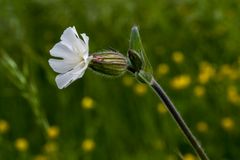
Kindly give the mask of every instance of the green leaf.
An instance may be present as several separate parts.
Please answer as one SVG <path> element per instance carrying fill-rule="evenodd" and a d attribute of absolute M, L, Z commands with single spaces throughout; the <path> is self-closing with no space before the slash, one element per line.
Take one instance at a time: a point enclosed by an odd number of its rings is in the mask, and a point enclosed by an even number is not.
<path fill-rule="evenodd" d="M 152 78 L 152 68 L 150 63 L 145 53 L 142 43 L 138 28 L 137 26 L 133 26 L 131 30 L 130 39 L 130 45 L 129 49 L 132 50 L 133 50 L 138 54 L 142 61 L 142 65 L 144 65 L 140 68 L 142 68 L 141 73 L 140 71 L 138 76 L 137 74 L 138 79 L 140 77 L 145 81 L 150 82 Z"/>

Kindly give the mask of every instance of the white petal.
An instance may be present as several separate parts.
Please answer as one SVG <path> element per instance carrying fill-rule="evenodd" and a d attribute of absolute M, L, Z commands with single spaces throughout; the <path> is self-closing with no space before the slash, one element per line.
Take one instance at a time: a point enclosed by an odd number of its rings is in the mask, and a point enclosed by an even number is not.
<path fill-rule="evenodd" d="M 68 28 L 64 30 L 63 34 L 62 34 L 60 39 L 63 41 L 65 41 L 69 43 L 71 45 L 74 41 L 75 43 L 76 39 L 79 39 L 79 37 L 75 28 L 76 27 L 68 27 Z"/>
<path fill-rule="evenodd" d="M 86 49 L 86 48 L 83 42 L 79 37 L 75 28 L 76 27 L 68 27 L 63 33 L 61 37 L 62 43 L 67 44 L 69 46 L 71 46 L 74 52 L 80 55 L 87 50 Z"/>
<path fill-rule="evenodd" d="M 60 42 L 55 45 L 54 46 L 50 51 L 50 54 L 55 57 L 70 59 L 75 59 L 77 55 L 77 54 L 74 53 L 71 48 L 70 48 L 61 42 Z"/>
<path fill-rule="evenodd" d="M 60 73 L 64 73 L 72 69 L 76 66 L 78 65 L 78 61 L 65 60 L 53 59 L 49 59 L 49 64 L 55 72 Z"/>
<path fill-rule="evenodd" d="M 73 82 L 78 79 L 82 77 L 85 72 L 86 68 L 87 70 L 87 65 L 82 66 L 81 63 L 79 66 L 74 69 L 66 73 L 58 75 L 55 80 L 59 89 L 61 89 L 65 88 L 71 84 Z"/>
<path fill-rule="evenodd" d="M 86 60 L 88 58 L 89 54 L 89 46 L 88 45 L 89 41 L 89 37 L 84 33 L 81 34 L 81 35 L 84 41 L 86 50 L 87 51 L 83 52 L 83 58 Z"/>
<path fill-rule="evenodd" d="M 70 27 L 76 36 L 79 38 L 78 34 L 76 30 L 75 26 L 71 27 Z"/>
<path fill-rule="evenodd" d="M 87 49 L 88 49 L 89 37 L 84 33 L 81 34 L 81 35 L 83 39 Z"/>

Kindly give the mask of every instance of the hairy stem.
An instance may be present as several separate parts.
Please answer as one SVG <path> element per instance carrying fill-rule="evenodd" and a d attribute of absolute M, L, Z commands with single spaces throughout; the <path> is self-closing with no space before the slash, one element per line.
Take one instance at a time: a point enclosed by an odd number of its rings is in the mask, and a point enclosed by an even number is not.
<path fill-rule="evenodd" d="M 150 84 L 151 87 L 156 93 L 158 95 L 162 101 L 166 106 L 168 110 L 171 114 L 174 119 L 177 123 L 179 127 L 188 140 L 189 141 L 196 152 L 201 159 L 202 160 L 209 160 L 208 156 L 206 154 L 200 144 L 192 133 L 191 131 L 181 116 L 172 102 L 162 88 L 156 81 L 153 77 L 152 80 Z"/>

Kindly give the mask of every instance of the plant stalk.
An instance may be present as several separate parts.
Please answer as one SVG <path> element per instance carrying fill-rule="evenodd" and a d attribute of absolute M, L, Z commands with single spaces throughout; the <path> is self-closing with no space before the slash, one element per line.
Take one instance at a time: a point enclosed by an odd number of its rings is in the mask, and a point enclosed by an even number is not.
<path fill-rule="evenodd" d="M 165 92 L 162 88 L 153 77 L 150 84 L 151 87 L 156 93 L 160 98 L 162 101 L 166 106 L 168 110 L 171 114 L 174 119 L 177 123 L 181 130 L 188 140 L 198 155 L 201 159 L 202 160 L 209 160 L 209 159 L 205 152 L 198 141 L 197 140 L 195 136 L 194 136 L 189 128 L 174 105 Z"/>

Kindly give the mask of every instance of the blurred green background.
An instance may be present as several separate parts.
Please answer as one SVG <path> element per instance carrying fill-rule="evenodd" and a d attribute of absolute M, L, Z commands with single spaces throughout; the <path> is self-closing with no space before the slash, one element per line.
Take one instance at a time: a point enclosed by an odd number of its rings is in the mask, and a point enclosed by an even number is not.
<path fill-rule="evenodd" d="M 60 39 L 62 32 L 68 27 L 74 25 L 79 33 L 85 32 L 90 38 L 90 51 L 95 52 L 112 47 L 125 54 L 128 49 L 130 30 L 133 25 L 139 25 L 144 47 L 154 70 L 154 75 L 169 95 L 196 136 L 200 141 L 211 159 L 220 160 L 237 160 L 240 156 L 240 131 L 239 126 L 240 114 L 240 58 L 239 54 L 240 34 L 240 5 L 239 0 L 210 0 L 157 0 L 140 1 L 118 0 L 111 1 L 105 0 L 0 0 L 0 101 L 0 160 L 24 159 L 41 160 L 155 160 L 163 159 L 170 160 L 182 159 L 187 160 L 197 160 L 195 154 L 173 120 L 157 97 L 147 86 L 139 83 L 128 73 L 118 78 L 108 78 L 97 75 L 88 70 L 82 79 L 78 80 L 65 89 L 60 90 L 56 87 L 55 80 L 56 73 L 48 66 L 49 51 Z"/>

